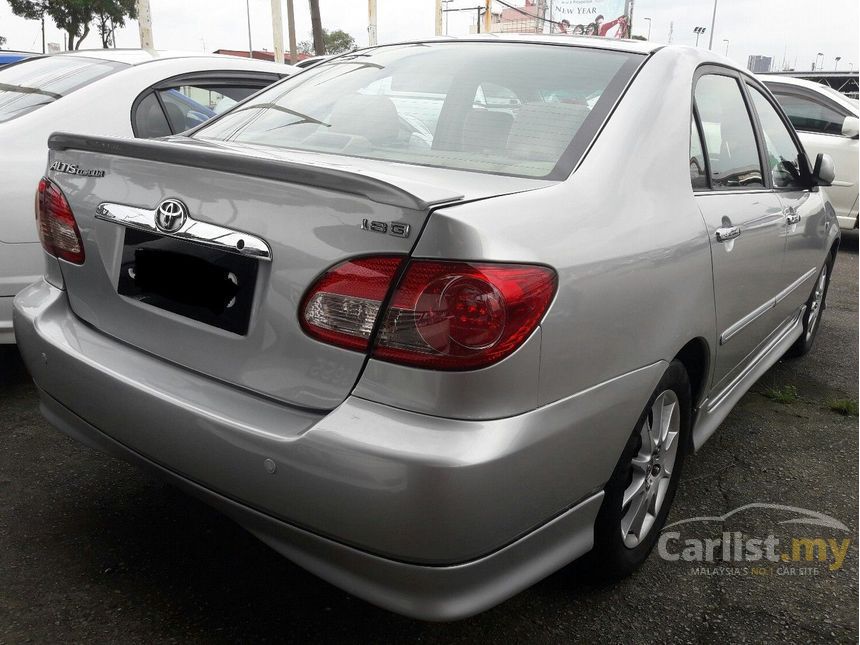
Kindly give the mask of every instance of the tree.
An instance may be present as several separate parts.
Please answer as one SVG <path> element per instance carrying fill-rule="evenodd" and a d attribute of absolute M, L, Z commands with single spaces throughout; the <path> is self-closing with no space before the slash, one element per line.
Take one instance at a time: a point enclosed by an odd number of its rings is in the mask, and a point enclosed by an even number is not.
<path fill-rule="evenodd" d="M 116 27 L 124 27 L 126 17 L 133 19 L 137 18 L 136 0 L 94 0 L 94 13 L 97 29 L 101 39 L 103 48 L 107 49 L 115 44 L 114 39 L 114 31 Z"/>
<path fill-rule="evenodd" d="M 349 34 L 342 30 L 335 30 L 331 32 L 323 28 L 322 33 L 324 45 L 324 51 L 329 54 L 337 54 L 353 50 L 356 46 L 355 39 Z M 310 54 L 314 54 L 317 50 L 312 41 L 301 41 L 298 46 L 298 50 L 303 53 Z"/>
<path fill-rule="evenodd" d="M 103 46 L 112 38 L 113 24 L 123 25 L 126 17 L 134 17 L 136 13 L 134 0 L 7 0 L 14 14 L 27 19 L 41 20 L 46 16 L 50 17 L 59 28 L 67 33 L 67 50 L 77 50 L 90 32 L 92 22 L 98 17 L 99 21 L 99 30 L 102 35 Z"/>
<path fill-rule="evenodd" d="M 2 36 L 0 36 L 0 47 L 4 46 L 6 43 L 6 38 Z"/>
<path fill-rule="evenodd" d="M 326 54 L 323 32 L 320 9 L 319 0 L 309 0 L 314 50 L 317 56 Z"/>

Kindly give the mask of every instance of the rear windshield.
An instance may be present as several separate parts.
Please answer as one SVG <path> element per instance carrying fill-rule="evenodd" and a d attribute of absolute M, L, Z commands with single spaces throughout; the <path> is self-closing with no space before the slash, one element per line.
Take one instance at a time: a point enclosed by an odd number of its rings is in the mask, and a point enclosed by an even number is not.
<path fill-rule="evenodd" d="M 362 51 L 323 63 L 277 85 L 196 132 L 195 137 L 456 169 L 539 178 L 562 178 L 569 174 L 575 161 L 588 144 L 642 59 L 641 55 L 579 47 L 515 43 L 442 43 L 386 46 Z"/>
<path fill-rule="evenodd" d="M 58 56 L 50 56 L 21 62 L 6 68 L 0 69 L 0 122 L 9 121 L 55 101 L 95 81 L 126 67 L 127 64 L 82 57 Z"/>

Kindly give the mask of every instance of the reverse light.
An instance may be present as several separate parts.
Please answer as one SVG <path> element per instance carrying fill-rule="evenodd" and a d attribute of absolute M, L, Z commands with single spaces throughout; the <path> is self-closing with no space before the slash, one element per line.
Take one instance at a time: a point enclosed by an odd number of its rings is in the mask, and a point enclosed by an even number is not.
<path fill-rule="evenodd" d="M 428 369 L 464 370 L 484 367 L 503 359 L 523 344 L 540 322 L 550 305 L 556 289 L 556 272 L 544 266 L 414 260 L 410 262 L 396 287 L 384 312 L 381 308 L 403 261 L 401 257 L 383 256 L 353 259 L 333 267 L 316 282 L 305 297 L 301 309 L 302 325 L 308 334 L 324 342 L 350 349 L 365 351 L 369 348 L 374 329 L 379 326 L 372 351 L 373 358 Z"/>
<path fill-rule="evenodd" d="M 81 236 L 69 203 L 59 187 L 44 177 L 39 183 L 36 201 L 36 215 L 37 225 L 42 246 L 46 252 L 53 256 L 71 263 L 80 265 L 84 263 L 85 255 Z"/>
<path fill-rule="evenodd" d="M 306 332 L 313 337 L 325 342 L 350 349 L 366 350 L 381 306 L 403 258 L 398 256 L 379 256 L 353 259 L 337 265 L 325 273 L 313 286 L 305 297 L 301 307 L 301 322 Z"/>

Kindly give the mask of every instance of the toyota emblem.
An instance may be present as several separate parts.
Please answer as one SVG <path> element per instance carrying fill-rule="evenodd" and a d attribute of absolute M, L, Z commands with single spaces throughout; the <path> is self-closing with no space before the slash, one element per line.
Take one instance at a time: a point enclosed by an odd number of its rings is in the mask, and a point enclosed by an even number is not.
<path fill-rule="evenodd" d="M 155 218 L 155 223 L 158 229 L 166 233 L 175 233 L 183 227 L 188 217 L 188 209 L 183 203 L 175 199 L 166 199 L 161 202 L 157 208 Z"/>

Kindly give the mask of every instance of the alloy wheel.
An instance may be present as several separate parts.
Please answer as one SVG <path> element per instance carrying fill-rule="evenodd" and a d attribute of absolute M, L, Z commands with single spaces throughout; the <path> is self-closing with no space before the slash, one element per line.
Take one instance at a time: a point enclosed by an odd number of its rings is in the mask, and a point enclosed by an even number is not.
<path fill-rule="evenodd" d="M 640 428 L 640 447 L 630 464 L 631 480 L 624 492 L 622 500 L 622 515 L 620 528 L 625 546 L 632 548 L 638 546 L 651 530 L 664 503 L 676 461 L 680 428 L 680 409 L 678 397 L 673 390 L 665 390 L 657 396 Z"/>

